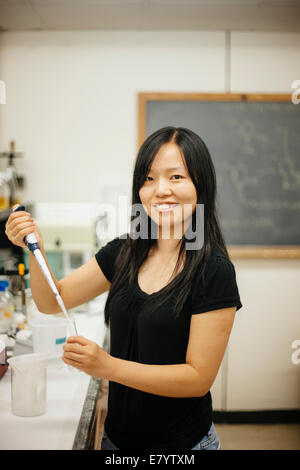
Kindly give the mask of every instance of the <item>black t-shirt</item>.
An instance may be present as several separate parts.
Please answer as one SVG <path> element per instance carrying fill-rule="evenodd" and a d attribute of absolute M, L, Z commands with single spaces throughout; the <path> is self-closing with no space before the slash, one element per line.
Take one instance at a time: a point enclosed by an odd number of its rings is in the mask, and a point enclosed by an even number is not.
<path fill-rule="evenodd" d="M 129 308 L 124 301 L 126 297 L 126 287 L 120 289 L 112 299 L 110 306 L 110 355 L 130 361 L 156 365 L 185 363 L 186 353 L 188 344 L 191 315 L 228 307 L 242 307 L 236 282 L 234 265 L 220 252 L 216 250 L 207 265 L 205 276 L 205 287 L 198 269 L 192 283 L 192 290 L 188 301 L 189 313 L 175 318 L 168 302 L 149 313 L 146 308 L 157 293 L 147 294 L 139 288 L 136 275 L 133 294 L 135 299 L 134 308 Z M 109 382 L 108 412 L 105 423 L 105 428 L 109 437 L 119 449 L 160 450 L 182 450 L 191 449 L 208 431 L 212 423 L 212 404 L 210 391 L 203 397 L 178 398 L 161 396 L 144 392 L 113 382 Z M 96 253 L 96 259 L 105 277 L 112 283 L 114 273 L 114 264 L 119 251 L 126 240 L 122 238 L 115 238 Z"/>

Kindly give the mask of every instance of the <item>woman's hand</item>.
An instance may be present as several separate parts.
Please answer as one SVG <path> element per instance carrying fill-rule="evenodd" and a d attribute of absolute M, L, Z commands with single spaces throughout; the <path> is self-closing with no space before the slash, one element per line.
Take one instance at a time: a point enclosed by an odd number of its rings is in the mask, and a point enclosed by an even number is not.
<path fill-rule="evenodd" d="M 96 343 L 81 336 L 72 336 L 67 339 L 67 343 L 63 345 L 64 353 L 62 358 L 65 363 L 81 370 L 89 375 L 97 378 L 108 379 L 110 378 L 114 358 L 106 352 Z"/>
<path fill-rule="evenodd" d="M 19 246 L 23 248 L 27 248 L 23 238 L 33 232 L 35 235 L 41 248 L 43 246 L 43 242 L 41 234 L 30 213 L 23 211 L 18 211 L 11 213 L 6 223 L 5 228 L 5 233 L 9 240 L 15 245 Z"/>

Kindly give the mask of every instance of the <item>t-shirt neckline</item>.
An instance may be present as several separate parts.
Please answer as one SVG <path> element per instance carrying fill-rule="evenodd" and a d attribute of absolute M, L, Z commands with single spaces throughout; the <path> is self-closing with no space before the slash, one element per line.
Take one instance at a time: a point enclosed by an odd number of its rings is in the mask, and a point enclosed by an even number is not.
<path fill-rule="evenodd" d="M 177 274 L 175 278 L 159 290 L 149 294 L 142 290 L 139 284 L 138 279 L 138 273 L 137 271 L 135 278 L 134 285 L 136 289 L 137 292 L 143 296 L 149 298 L 149 297 L 153 297 L 158 294 L 170 284 L 180 273 Z"/>
<path fill-rule="evenodd" d="M 159 293 L 162 289 L 161 289 L 158 291 L 154 292 L 150 294 L 149 294 L 142 290 L 139 284 L 138 279 L 138 273 L 137 271 L 135 278 L 135 282 L 134 284 L 136 289 L 138 293 L 145 297 L 151 297 Z"/>

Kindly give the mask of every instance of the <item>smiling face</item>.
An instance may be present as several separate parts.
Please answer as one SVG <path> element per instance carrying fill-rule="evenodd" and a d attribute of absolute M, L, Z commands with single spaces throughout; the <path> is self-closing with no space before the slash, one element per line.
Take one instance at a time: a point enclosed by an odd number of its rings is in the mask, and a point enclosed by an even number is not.
<path fill-rule="evenodd" d="M 174 142 L 169 142 L 162 145 L 156 155 L 143 185 L 139 191 L 139 195 L 144 208 L 149 217 L 159 226 L 159 231 L 160 235 L 167 234 L 164 238 L 168 238 L 168 232 L 171 236 L 178 234 L 175 238 L 181 238 L 185 229 L 188 225 L 197 203 L 197 192 L 192 180 L 188 172 L 185 160 L 181 153 L 180 149 Z"/>

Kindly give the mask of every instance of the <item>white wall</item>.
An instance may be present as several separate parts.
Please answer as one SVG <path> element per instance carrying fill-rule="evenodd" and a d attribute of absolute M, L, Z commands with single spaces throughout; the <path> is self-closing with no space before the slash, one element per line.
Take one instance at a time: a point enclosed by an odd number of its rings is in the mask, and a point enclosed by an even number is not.
<path fill-rule="evenodd" d="M 17 150 L 24 152 L 24 158 L 17 162 L 18 170 L 26 175 L 27 187 L 24 193 L 24 201 L 55 202 L 101 202 L 101 189 L 106 185 L 130 186 L 133 165 L 137 149 L 137 93 L 141 91 L 220 92 L 229 91 L 227 85 L 230 78 L 230 92 L 290 93 L 292 80 L 300 79 L 300 34 L 284 33 L 232 32 L 231 37 L 231 52 L 226 54 L 225 32 L 171 31 L 140 32 L 134 31 L 100 31 L 78 32 L 31 32 L 1 33 L 0 38 L 0 79 L 5 81 L 7 88 L 7 104 L 0 106 L 0 151 L 6 150 L 11 139 L 16 139 Z M 244 307 L 238 312 L 228 351 L 228 374 L 227 407 L 235 409 L 300 408 L 299 379 L 300 367 L 291 363 L 291 341 L 300 338 L 300 299 L 297 290 L 300 285 L 300 261 L 240 260 L 235 262 L 240 293 Z M 222 405 L 220 391 L 217 386 L 215 392 L 215 408 L 220 409 Z M 230 57 L 230 75 L 225 77 L 225 57 Z M 220 372 L 217 383 L 222 383 Z"/>
<path fill-rule="evenodd" d="M 231 32 L 231 92 L 244 92 L 253 93 L 257 92 L 268 93 L 291 93 L 291 84 L 293 80 L 300 79 L 300 33 L 247 32 Z"/>
<path fill-rule="evenodd" d="M 200 89 L 223 92 L 224 80 L 224 32 L 103 32 L 35 32 L 5 33 L 1 35 L 0 73 L 7 86 L 7 104 L 1 107 L 0 149 L 6 149 L 11 138 L 16 139 L 17 149 L 24 151 L 24 159 L 18 163 L 18 169 L 25 172 L 28 182 L 23 199 L 43 202 L 74 202 L 99 200 L 101 184 L 113 182 L 125 182 L 130 185 L 133 165 L 137 150 L 137 93 L 141 91 L 196 91 Z"/>

